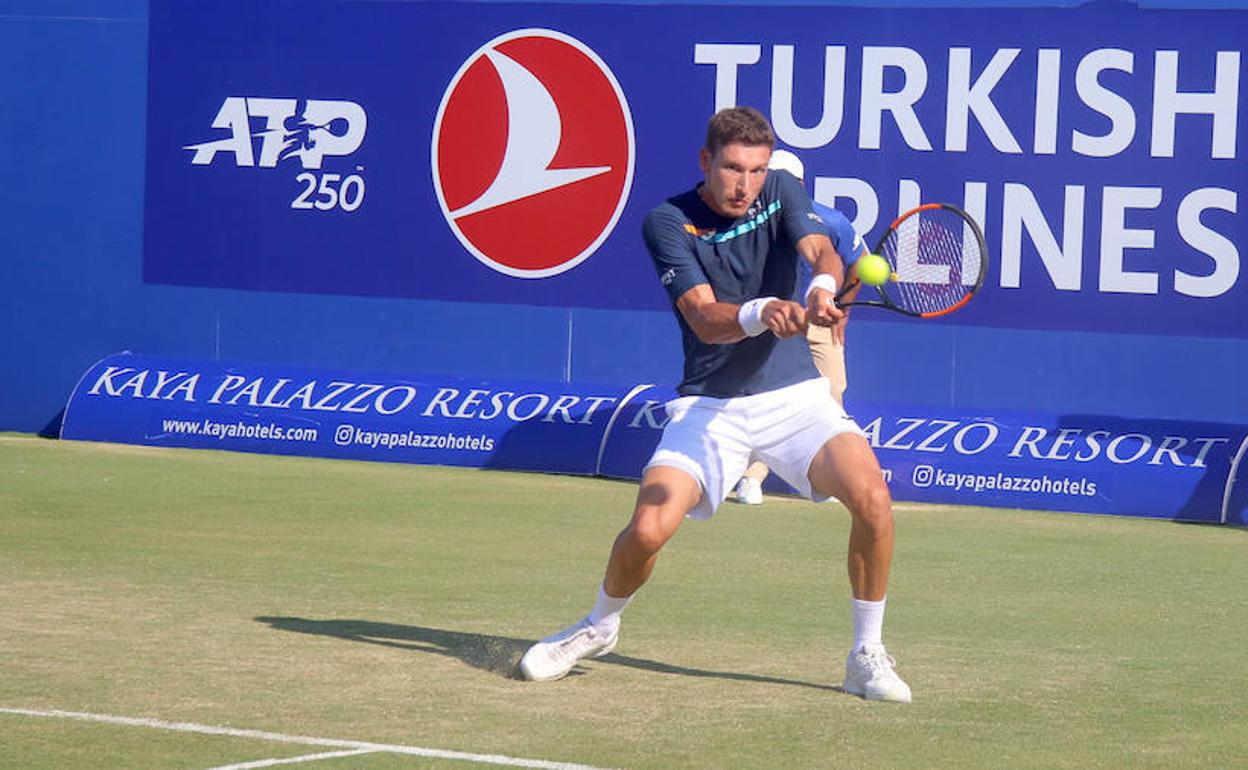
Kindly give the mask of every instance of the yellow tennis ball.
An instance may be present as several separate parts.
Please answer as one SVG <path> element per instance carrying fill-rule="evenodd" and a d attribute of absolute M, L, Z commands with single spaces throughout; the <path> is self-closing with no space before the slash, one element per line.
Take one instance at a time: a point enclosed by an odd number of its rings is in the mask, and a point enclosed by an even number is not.
<path fill-rule="evenodd" d="M 881 256 L 874 254 L 865 254 L 857 260 L 856 265 L 857 276 L 862 283 L 875 286 L 882 285 L 890 279 L 892 272 L 889 262 Z"/>

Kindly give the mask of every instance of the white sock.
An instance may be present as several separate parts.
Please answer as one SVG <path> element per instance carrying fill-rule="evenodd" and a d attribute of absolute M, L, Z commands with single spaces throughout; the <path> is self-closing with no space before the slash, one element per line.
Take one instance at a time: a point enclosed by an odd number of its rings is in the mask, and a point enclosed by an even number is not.
<path fill-rule="evenodd" d="M 588 616 L 588 622 L 599 631 L 606 634 L 614 633 L 619 627 L 621 613 L 631 600 L 632 596 L 619 598 L 607 595 L 604 588 L 600 586 L 596 604 Z"/>
<path fill-rule="evenodd" d="M 851 599 L 854 638 L 852 650 L 857 650 L 868 644 L 882 644 L 882 628 L 886 599 L 875 601 L 855 599 Z"/>

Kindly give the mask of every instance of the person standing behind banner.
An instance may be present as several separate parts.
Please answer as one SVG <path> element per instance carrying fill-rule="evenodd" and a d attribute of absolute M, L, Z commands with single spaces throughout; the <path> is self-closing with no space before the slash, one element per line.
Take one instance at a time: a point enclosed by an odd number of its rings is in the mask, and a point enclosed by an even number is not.
<path fill-rule="evenodd" d="M 838 403 L 843 403 L 843 394 L 847 387 L 847 379 L 844 350 L 844 323 L 834 329 L 811 324 L 807 332 L 807 339 L 816 368 L 830 383 L 832 394 Z M 834 247 L 840 255 L 847 271 L 867 249 L 861 238 L 854 230 L 847 217 L 839 211 L 811 199 L 812 210 L 822 219 Z M 748 468 L 736 487 L 735 498 L 738 503 L 759 504 L 763 502 L 762 484 L 771 471 L 762 461 L 755 461 Z M 769 170 L 787 171 L 804 184 L 804 164 L 794 153 L 778 148 L 773 153 L 768 165 Z M 803 287 L 808 285 L 813 273 L 808 264 L 803 260 Z"/>

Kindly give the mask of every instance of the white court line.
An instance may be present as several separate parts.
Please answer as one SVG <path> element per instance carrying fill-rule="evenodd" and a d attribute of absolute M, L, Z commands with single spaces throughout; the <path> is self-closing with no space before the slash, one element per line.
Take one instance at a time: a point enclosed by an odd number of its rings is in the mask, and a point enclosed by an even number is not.
<path fill-rule="evenodd" d="M 357 749 L 328 752 L 292 757 L 268 759 L 216 767 L 210 770 L 251 770 L 255 768 L 261 768 L 289 764 L 297 764 L 325 759 L 355 756 L 366 754 L 380 753 L 370 749 Z"/>
<path fill-rule="evenodd" d="M 255 739 L 284 743 L 362 750 L 475 762 L 485 764 L 553 770 L 603 770 L 587 765 L 528 759 L 489 754 L 483 754 L 400 745 L 294 735 L 191 723 L 57 710 L 40 710 L 0 707 L 0 714 L 69 719 L 119 725 L 144 727 L 182 732 Z"/>

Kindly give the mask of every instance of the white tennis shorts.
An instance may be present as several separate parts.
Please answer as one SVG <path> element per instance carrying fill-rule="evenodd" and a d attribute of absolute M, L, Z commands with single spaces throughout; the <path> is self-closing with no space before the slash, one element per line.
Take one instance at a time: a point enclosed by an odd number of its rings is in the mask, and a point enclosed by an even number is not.
<path fill-rule="evenodd" d="M 684 471 L 697 480 L 704 492 L 699 503 L 688 515 L 698 519 L 710 518 L 753 460 L 760 460 L 803 495 L 819 503 L 828 498 L 813 494 L 807 474 L 814 457 L 828 440 L 844 432 L 866 436 L 831 395 L 829 381 L 821 377 L 765 393 L 725 399 L 702 396 L 687 396 L 674 399 L 665 405 L 668 420 L 659 443 L 646 466 L 668 466 Z"/>

